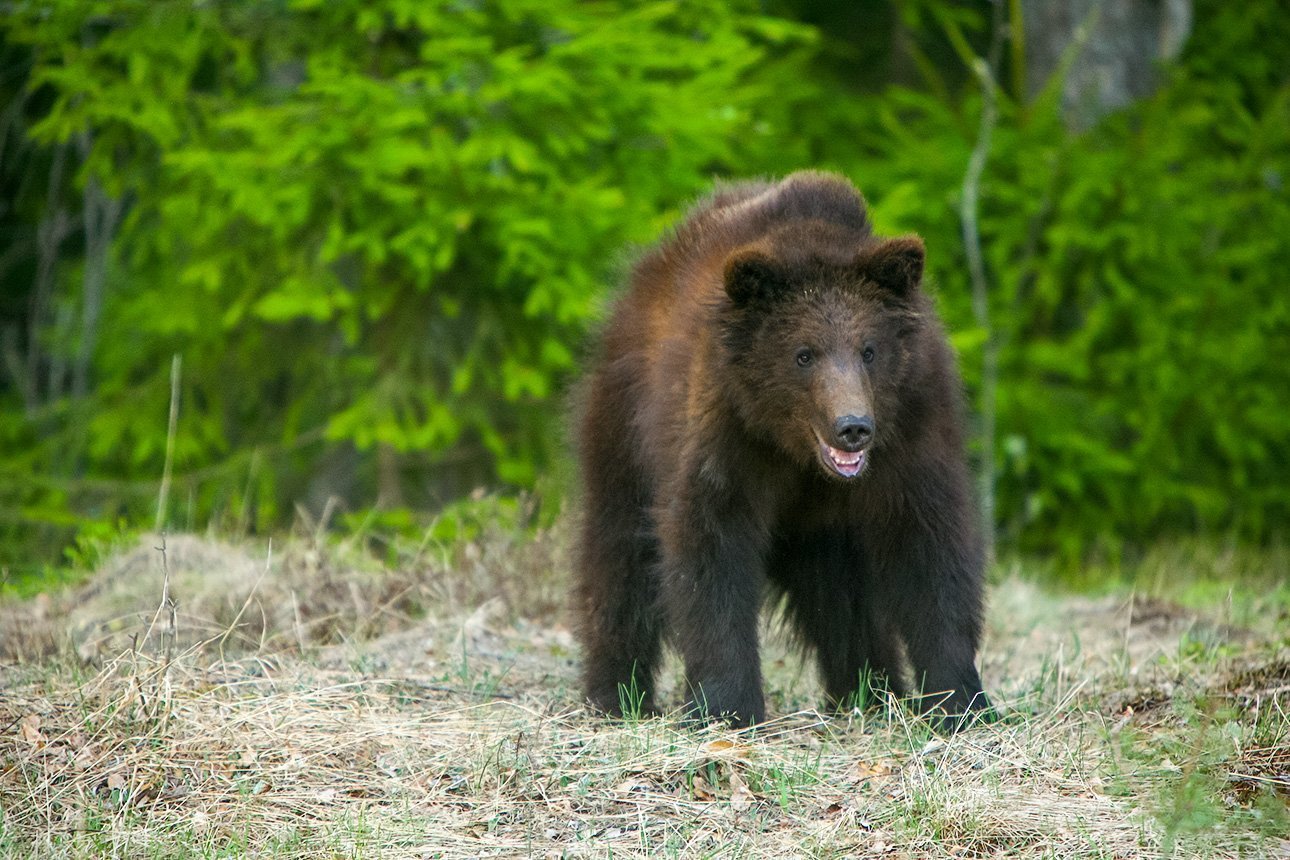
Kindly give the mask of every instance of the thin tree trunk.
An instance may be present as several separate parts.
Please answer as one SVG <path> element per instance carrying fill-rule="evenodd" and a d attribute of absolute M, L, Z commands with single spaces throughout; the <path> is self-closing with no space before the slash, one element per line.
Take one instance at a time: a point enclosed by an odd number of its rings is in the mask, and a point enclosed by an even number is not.
<path fill-rule="evenodd" d="M 1053 75 L 1060 73 L 1063 111 L 1071 127 L 1086 130 L 1101 117 L 1155 91 L 1160 79 L 1159 65 L 1178 56 L 1192 30 L 1194 13 L 1192 0 L 1018 0 L 1026 45 L 1024 60 L 1028 95 L 1033 96 L 1047 85 Z"/>
<path fill-rule="evenodd" d="M 29 302 L 26 338 L 26 358 L 23 366 L 11 368 L 17 379 L 28 415 L 42 405 L 39 381 L 43 361 L 42 338 L 52 307 L 53 284 L 60 247 L 70 228 L 71 221 L 60 200 L 68 146 L 64 144 L 55 148 L 48 179 L 46 210 L 37 227 L 37 261 L 35 281 Z M 47 396 L 51 399 L 58 396 L 59 392 L 49 391 Z"/>
<path fill-rule="evenodd" d="M 383 509 L 401 508 L 404 504 L 401 480 L 401 460 L 398 450 L 386 443 L 379 443 L 377 447 L 378 488 L 377 507 Z"/>
<path fill-rule="evenodd" d="M 997 121 L 995 72 L 1004 35 L 1003 0 L 993 0 L 993 18 L 991 42 L 988 58 L 976 58 L 974 69 L 982 86 L 982 109 L 977 139 L 969 160 L 963 182 L 960 213 L 963 238 L 972 288 L 972 305 L 976 323 L 984 334 L 982 376 L 979 409 L 981 424 L 981 453 L 979 488 L 982 522 L 987 558 L 993 559 L 995 531 L 995 478 L 996 394 L 998 378 L 998 348 L 990 316 L 989 287 L 982 256 L 978 217 L 980 183 L 988 155 L 992 133 Z"/>
<path fill-rule="evenodd" d="M 91 175 L 86 181 L 84 192 L 84 211 L 85 255 L 83 281 L 81 338 L 73 371 L 72 394 L 74 399 L 83 399 L 89 391 L 89 370 L 96 344 L 106 284 L 111 242 L 122 208 L 120 199 L 110 197 L 104 192 L 96 179 Z M 88 159 L 91 146 L 90 138 L 87 132 L 80 137 L 83 158 Z"/>
<path fill-rule="evenodd" d="M 179 405 L 181 368 L 181 354 L 175 353 L 172 359 L 170 399 L 167 438 L 162 478 L 159 490 L 158 504 L 155 522 L 155 531 L 160 532 L 165 524 L 170 490 Z"/>

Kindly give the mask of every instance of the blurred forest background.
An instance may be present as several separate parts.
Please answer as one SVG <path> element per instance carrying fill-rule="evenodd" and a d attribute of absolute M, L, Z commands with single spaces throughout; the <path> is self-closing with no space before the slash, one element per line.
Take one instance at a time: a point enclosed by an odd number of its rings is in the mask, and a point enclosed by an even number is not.
<path fill-rule="evenodd" d="M 266 533 L 304 519 L 349 529 L 373 520 L 404 530 L 467 528 L 472 515 L 551 519 L 571 495 L 566 438 L 568 391 L 630 250 L 655 240 L 715 178 L 777 175 L 806 166 L 841 170 L 865 191 L 881 232 L 920 232 L 929 246 L 929 281 L 954 337 L 974 411 L 974 453 L 1001 552 L 1040 553 L 1076 565 L 1188 536 L 1258 547 L 1284 542 L 1290 499 L 1290 11 L 1282 0 L 1014 0 L 583 2 L 576 0 L 278 0 L 254 3 L 135 0 L 0 1 L 0 562 L 7 584 L 37 581 L 119 533 L 161 527 Z"/>

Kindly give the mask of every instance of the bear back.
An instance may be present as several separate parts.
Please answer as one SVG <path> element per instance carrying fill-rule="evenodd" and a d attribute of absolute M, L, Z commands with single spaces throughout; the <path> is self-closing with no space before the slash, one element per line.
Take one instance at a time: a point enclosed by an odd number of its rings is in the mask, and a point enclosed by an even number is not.
<path fill-rule="evenodd" d="M 779 183 L 745 182 L 721 187 L 694 208 L 690 216 L 675 234 L 675 243 L 696 258 L 758 240 L 772 232 L 808 222 L 831 225 L 860 243 L 872 234 L 865 201 L 855 187 L 841 177 L 816 171 L 802 171 L 791 175 Z"/>

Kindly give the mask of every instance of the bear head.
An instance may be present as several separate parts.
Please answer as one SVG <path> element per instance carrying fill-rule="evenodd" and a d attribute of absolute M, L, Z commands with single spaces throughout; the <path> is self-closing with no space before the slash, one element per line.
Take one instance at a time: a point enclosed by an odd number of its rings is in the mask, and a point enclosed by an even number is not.
<path fill-rule="evenodd" d="M 743 429 L 776 445 L 802 466 L 817 465 L 827 475 L 843 482 L 861 476 L 893 435 L 919 359 L 916 342 L 921 326 L 923 297 L 920 287 L 926 250 L 918 237 L 883 239 L 817 224 L 790 228 L 734 250 L 725 260 L 723 276 L 728 305 L 722 347 L 733 379 L 729 391 Z"/>

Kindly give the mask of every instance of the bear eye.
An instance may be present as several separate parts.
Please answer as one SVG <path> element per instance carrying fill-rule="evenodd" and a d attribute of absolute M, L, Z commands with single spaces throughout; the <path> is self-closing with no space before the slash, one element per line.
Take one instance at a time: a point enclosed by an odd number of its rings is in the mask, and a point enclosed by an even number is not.
<path fill-rule="evenodd" d="M 872 363 L 875 357 L 875 350 L 870 346 L 866 346 L 863 350 L 861 356 L 863 361 L 867 364 Z"/>
<path fill-rule="evenodd" d="M 808 348 L 802 348 L 797 351 L 795 358 L 797 365 L 801 367 L 808 367 L 813 363 L 814 357 L 812 350 Z"/>

